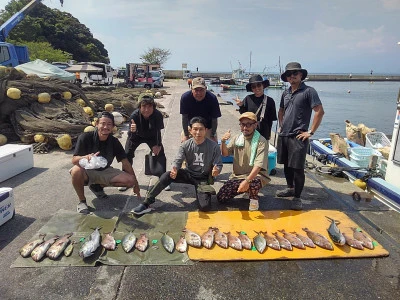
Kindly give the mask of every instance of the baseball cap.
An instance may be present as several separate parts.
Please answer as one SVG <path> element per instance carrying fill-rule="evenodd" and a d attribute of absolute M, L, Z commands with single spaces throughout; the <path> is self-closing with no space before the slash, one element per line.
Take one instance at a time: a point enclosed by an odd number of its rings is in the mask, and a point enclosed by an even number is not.
<path fill-rule="evenodd" d="M 192 89 L 198 88 L 202 88 L 206 89 L 207 87 L 205 83 L 205 80 L 204 79 L 200 77 L 197 77 L 192 80 Z"/>
<path fill-rule="evenodd" d="M 257 122 L 257 118 L 255 114 L 251 112 L 246 112 L 242 114 L 241 114 L 239 118 L 239 121 L 244 118 L 248 118 L 249 119 Z"/>

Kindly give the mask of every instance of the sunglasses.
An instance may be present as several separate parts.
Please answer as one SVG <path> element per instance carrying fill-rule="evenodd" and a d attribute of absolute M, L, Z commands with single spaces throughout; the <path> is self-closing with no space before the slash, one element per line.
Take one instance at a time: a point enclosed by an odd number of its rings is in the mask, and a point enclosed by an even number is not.
<path fill-rule="evenodd" d="M 251 88 L 253 89 L 258 88 L 264 85 L 261 83 L 257 83 L 255 84 L 251 84 Z"/>
<path fill-rule="evenodd" d="M 285 74 L 287 74 L 286 77 L 289 77 L 293 75 L 293 76 L 297 76 L 300 72 L 301 71 L 289 71 Z"/>
<path fill-rule="evenodd" d="M 255 122 L 251 122 L 253 123 L 239 123 L 240 127 L 244 127 L 249 128 L 253 125 L 257 123 Z"/>

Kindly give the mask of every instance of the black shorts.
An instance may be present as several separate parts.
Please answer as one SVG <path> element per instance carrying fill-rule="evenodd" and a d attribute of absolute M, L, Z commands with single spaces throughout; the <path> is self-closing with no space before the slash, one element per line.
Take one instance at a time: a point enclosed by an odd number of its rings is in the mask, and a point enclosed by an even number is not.
<path fill-rule="evenodd" d="M 278 135 L 277 150 L 277 163 L 286 165 L 286 166 L 297 169 L 305 169 L 305 163 L 307 151 L 309 143 L 309 138 L 304 141 L 298 139 L 294 136 L 287 137 L 287 136 L 282 137 Z"/>

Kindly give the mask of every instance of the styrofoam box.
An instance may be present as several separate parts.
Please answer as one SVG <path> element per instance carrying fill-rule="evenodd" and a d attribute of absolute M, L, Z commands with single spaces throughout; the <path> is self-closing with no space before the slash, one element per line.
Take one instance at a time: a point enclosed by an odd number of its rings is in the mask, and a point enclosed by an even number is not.
<path fill-rule="evenodd" d="M 33 167 L 33 149 L 32 145 L 5 144 L 7 145 L 0 146 L 0 182 L 4 181 Z"/>
<path fill-rule="evenodd" d="M 7 188 L 0 188 L 0 226 L 10 219 L 14 216 L 15 208 L 14 203 L 13 188 L 9 188 L 5 187 Z"/>

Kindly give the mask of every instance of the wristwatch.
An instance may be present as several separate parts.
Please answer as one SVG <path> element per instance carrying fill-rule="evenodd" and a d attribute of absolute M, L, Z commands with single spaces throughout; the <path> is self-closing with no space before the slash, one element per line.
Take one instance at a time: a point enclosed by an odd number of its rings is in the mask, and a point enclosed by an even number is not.
<path fill-rule="evenodd" d="M 307 132 L 311 135 L 315 134 L 314 133 L 314 132 L 310 130 Z"/>
<path fill-rule="evenodd" d="M 246 180 L 249 184 L 250 183 L 253 181 L 248 179 L 248 178 L 245 178 L 245 182 Z"/>

